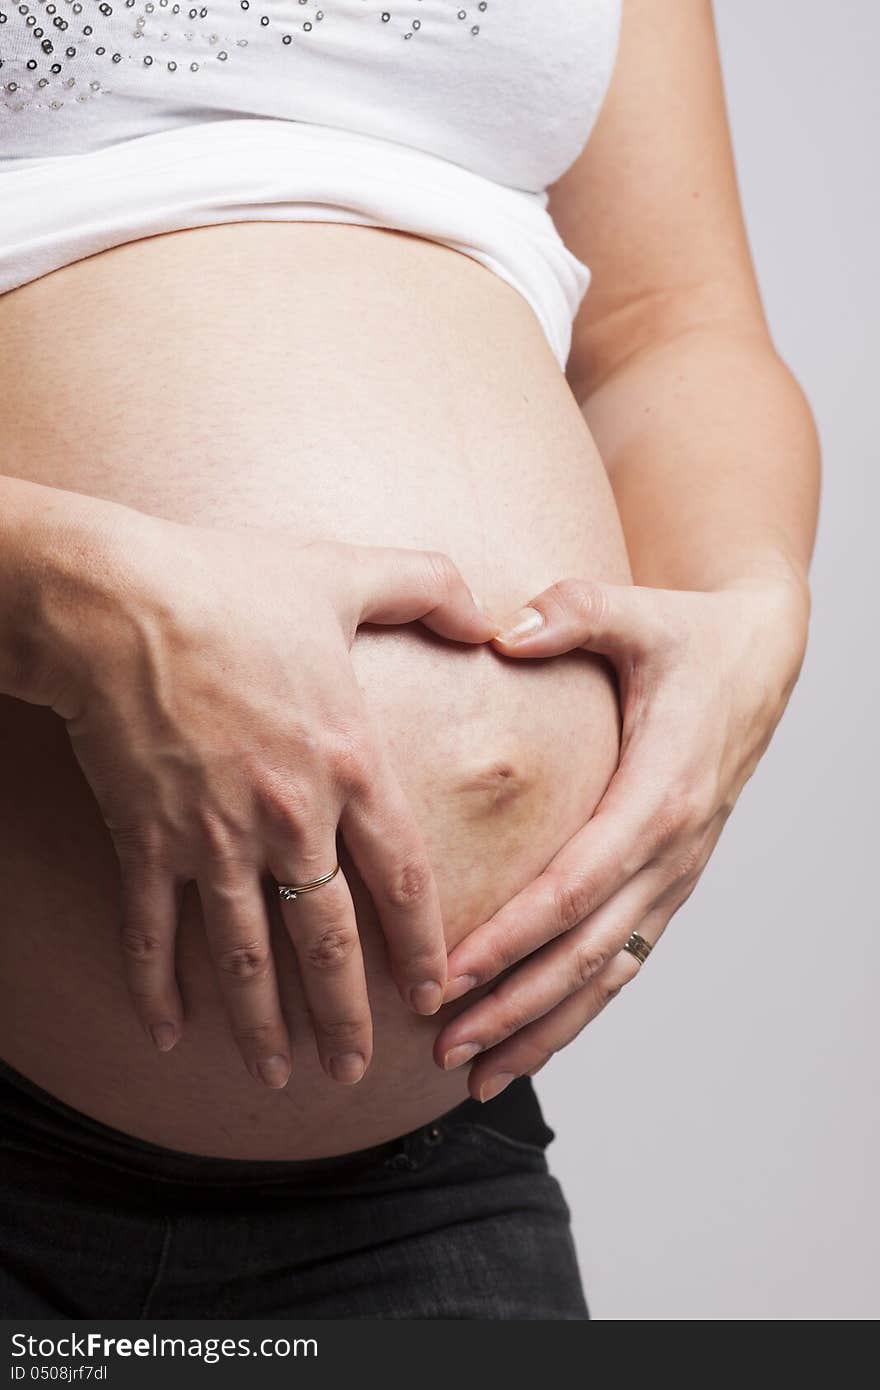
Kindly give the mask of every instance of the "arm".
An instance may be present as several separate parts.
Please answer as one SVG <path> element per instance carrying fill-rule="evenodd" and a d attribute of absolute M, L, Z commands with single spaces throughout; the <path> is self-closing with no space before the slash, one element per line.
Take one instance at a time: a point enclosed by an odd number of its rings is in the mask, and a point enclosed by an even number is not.
<path fill-rule="evenodd" d="M 743 786 L 769 743 L 799 674 L 807 638 L 810 605 L 807 574 L 816 528 L 819 484 L 818 448 L 810 408 L 770 341 L 752 268 L 737 195 L 709 0 L 625 0 L 620 55 L 608 99 L 584 154 L 552 191 L 551 210 L 564 238 L 595 276 L 575 325 L 567 377 L 606 464 L 622 520 L 635 586 L 612 586 L 579 575 L 553 585 L 505 624 L 495 648 L 510 657 L 545 657 L 580 647 L 604 654 L 616 668 L 623 712 L 619 766 L 591 820 L 564 845 L 541 875 L 450 954 L 448 1000 L 493 980 L 494 989 L 443 1028 L 434 1050 L 437 1061 L 448 1068 L 478 1054 L 469 1079 L 471 1094 L 487 1100 L 518 1074 L 533 1074 L 579 1033 L 640 969 L 640 956 L 622 948 L 634 932 L 651 948 L 694 888 Z"/>
<path fill-rule="evenodd" d="M 40 591 L 60 538 L 60 531 L 53 544 L 54 521 L 66 515 L 71 525 L 77 517 L 84 523 L 90 512 L 97 516 L 103 504 L 74 493 L 64 493 L 19 479 L 0 476 L 0 694 L 38 704 L 64 704 L 64 697 L 52 675 L 39 631 Z"/>
<path fill-rule="evenodd" d="M 479 610 L 452 562 L 437 554 L 329 543 L 292 544 L 284 531 L 214 529 L 176 524 L 98 498 L 0 477 L 0 693 L 50 708 L 64 720 L 73 749 L 101 811 L 119 860 L 121 945 L 127 983 L 146 1034 L 161 1052 L 172 1048 L 184 1029 L 184 1008 L 175 977 L 174 946 L 180 891 L 191 880 L 198 888 L 209 946 L 238 1048 L 254 1079 L 276 1088 L 287 1084 L 291 1044 L 278 997 L 264 888 L 267 874 L 280 883 L 306 883 L 334 866 L 338 829 L 377 906 L 400 995 L 417 1012 L 433 1014 L 441 1002 L 446 955 L 436 887 L 423 844 L 362 698 L 348 654 L 360 622 L 399 624 L 421 619 L 437 633 L 460 641 L 485 641 L 496 629 Z M 357 1082 L 370 1060 L 371 1020 L 353 903 L 342 872 L 318 892 L 278 906 L 297 955 L 320 1059 L 329 1077 L 344 1083 Z"/>
<path fill-rule="evenodd" d="M 625 0 L 618 66 L 604 107 L 584 154 L 552 191 L 551 210 L 565 241 L 592 269 L 594 279 L 575 324 L 567 377 L 603 456 L 619 507 L 636 584 L 707 590 L 753 578 L 790 580 L 806 601 L 806 577 L 816 529 L 819 488 L 819 450 L 811 413 L 799 387 L 773 347 L 763 313 L 740 211 L 710 1 L 686 0 L 660 7 L 650 0 Z"/>

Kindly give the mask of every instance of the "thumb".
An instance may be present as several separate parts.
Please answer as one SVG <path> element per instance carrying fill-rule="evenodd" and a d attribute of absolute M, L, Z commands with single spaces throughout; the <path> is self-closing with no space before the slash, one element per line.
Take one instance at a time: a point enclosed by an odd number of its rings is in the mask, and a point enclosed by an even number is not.
<path fill-rule="evenodd" d="M 657 620 L 654 590 L 632 585 L 615 585 L 581 579 L 564 579 L 554 584 L 530 601 L 528 606 L 499 619 L 499 630 L 492 643 L 505 654 L 513 656 L 548 657 L 583 648 L 605 655 L 613 660 L 624 655 L 645 652 L 657 640 Z"/>
<path fill-rule="evenodd" d="M 370 622 L 380 624 L 402 624 L 419 620 L 439 635 L 462 642 L 481 643 L 488 641 L 498 630 L 498 623 L 484 611 L 452 560 L 442 552 L 410 550 L 402 548 L 359 547 L 361 581 L 358 622 Z"/>

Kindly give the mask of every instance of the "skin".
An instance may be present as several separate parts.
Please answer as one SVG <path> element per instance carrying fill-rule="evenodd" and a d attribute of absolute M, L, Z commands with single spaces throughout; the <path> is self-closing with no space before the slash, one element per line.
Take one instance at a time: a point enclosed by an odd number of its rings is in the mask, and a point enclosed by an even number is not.
<path fill-rule="evenodd" d="M 66 268 L 0 300 L 0 378 L 17 381 L 4 423 L 0 561 L 6 686 L 19 697 L 0 701 L 0 875 L 16 908 L 15 928 L 0 932 L 0 1056 L 53 1094 L 106 1123 L 166 1147 L 244 1158 L 304 1158 L 361 1148 L 433 1119 L 466 1095 L 466 1076 L 438 1069 L 431 1053 L 441 1017 L 413 1010 L 391 970 L 389 910 L 406 916 L 409 936 L 438 907 L 445 951 L 537 874 L 594 807 L 618 759 L 620 713 L 608 664 L 585 653 L 515 664 L 484 642 L 447 638 L 423 622 L 361 623 L 349 648 L 360 547 L 416 551 L 438 581 L 444 553 L 494 613 L 579 566 L 624 585 L 630 577 L 612 493 L 585 422 L 528 304 L 477 262 L 422 240 L 351 226 L 285 223 L 215 227 L 141 240 Z M 318 916 L 346 910 L 332 884 L 289 905 L 272 898 L 272 877 L 299 882 L 325 870 L 338 852 L 358 931 Z M 401 789 L 437 888 L 409 872 L 383 760 Z M 368 806 L 376 836 L 353 863 L 347 836 L 325 832 L 353 801 Z M 276 1089 L 255 1075 L 276 1051 L 272 972 L 290 1045 L 290 1080 Z M 183 1017 L 168 1013 L 167 953 L 172 890 L 181 889 L 174 959 Z M 340 1085 L 331 1063 L 352 1050 L 370 1058 L 361 1081 Z M 175 1047 L 159 1052 L 147 1030 L 170 1020 L 181 1027 Z M 392 598 L 404 580 L 398 558 L 386 573 Z M 316 829 L 313 865 L 299 862 L 305 838 Z M 127 1001 L 124 968 L 134 981 L 140 1014 Z M 362 1013 L 361 967 L 370 1015 Z"/>
<path fill-rule="evenodd" d="M 379 910 L 393 976 L 404 1002 L 424 1016 L 439 1010 L 446 977 L 446 952 L 438 894 L 426 850 L 352 669 L 349 651 L 360 624 L 396 625 L 421 620 L 428 629 L 453 641 L 480 642 L 494 631 L 451 561 L 444 554 L 315 543 L 292 547 L 276 530 L 228 531 L 161 522 L 121 507 L 91 507 L 55 497 L 69 523 L 77 510 L 91 562 L 87 580 L 80 567 L 56 563 L 32 599 L 41 639 L 28 673 L 27 694 L 63 717 L 74 753 L 98 803 L 120 864 L 121 936 L 125 977 L 138 1017 L 160 1052 L 172 1049 L 184 1031 L 184 1007 L 175 976 L 174 948 L 183 887 L 190 880 L 198 886 L 210 952 L 234 1037 L 250 1074 L 273 1089 L 287 1085 L 291 1066 L 290 1038 L 281 1005 L 260 876 L 264 869 L 279 883 L 309 883 L 335 863 L 337 827 Z M 360 1080 L 371 1058 L 371 1018 L 354 906 L 344 870 L 319 892 L 280 905 L 281 918 L 290 934 L 322 1064 L 333 1079 L 348 1085 Z M 243 588 L 251 595 L 247 629 L 236 623 Z M 200 703 L 210 708 L 210 720 L 192 717 Z M 70 609 L 81 615 L 71 642 Z M 172 577 L 166 565 L 170 547 L 176 556 Z M 277 593 L 291 595 L 279 611 Z"/>
<path fill-rule="evenodd" d="M 360 624 L 397 625 L 420 619 L 429 630 L 454 641 L 482 642 L 495 630 L 448 557 L 435 553 L 318 543 L 291 547 L 277 531 L 184 527 L 118 506 L 4 479 L 0 487 L 19 537 L 4 553 L 45 557 L 36 573 L 18 565 L 18 643 L 6 643 L 5 688 L 22 700 L 51 709 L 64 720 L 72 748 L 100 809 L 120 865 L 120 933 L 126 982 L 139 1020 L 160 1052 L 171 1051 L 183 1033 L 185 1015 L 173 960 L 182 891 L 188 880 L 198 885 L 211 955 L 233 1033 L 250 1074 L 273 1089 L 285 1086 L 290 1076 L 290 1041 L 280 1002 L 260 875 L 265 868 L 278 883 L 306 883 L 336 861 L 336 827 L 342 827 L 353 862 L 379 905 L 392 974 L 404 1000 L 420 1014 L 434 1014 L 441 1005 L 447 958 L 439 900 L 427 853 L 352 670 L 349 651 Z M 364 1075 L 371 1053 L 371 1019 L 354 907 L 343 871 L 321 893 L 280 907 L 294 947 L 322 1062 L 333 1079 L 351 1084 Z M 246 636 L 235 624 L 243 586 L 250 590 L 252 610 Z M 339 1018 L 346 1018 L 345 1052 L 339 1051 Z M 297 687 L 297 718 L 290 718 L 290 689 Z M 193 718 L 193 710 L 208 703 L 210 719 Z M 279 613 L 277 592 L 293 595 Z"/>
<path fill-rule="evenodd" d="M 288 285 L 307 262 L 316 300 L 284 306 L 309 347 L 300 366 L 321 387 L 320 332 L 343 278 L 330 248 L 382 244 L 389 272 L 383 307 L 358 304 L 369 360 L 345 344 L 359 382 L 380 362 L 376 385 L 396 384 L 395 427 L 419 453 L 437 446 L 436 487 L 419 499 L 419 517 L 400 511 L 400 491 L 381 494 L 381 478 L 398 463 L 393 451 L 368 479 L 347 440 L 384 437 L 388 422 L 368 413 L 378 391 L 356 399 L 352 419 L 333 437 L 340 392 L 296 418 L 297 457 L 285 459 L 285 493 L 268 474 L 260 497 L 286 498 L 295 467 L 297 508 L 285 519 L 287 540 L 298 522 L 324 535 L 330 518 L 357 515 L 363 540 L 433 546 L 450 551 L 496 613 L 530 600 L 546 621 L 535 646 L 498 639 L 474 652 L 484 670 L 493 730 L 504 728 L 531 666 L 547 672 L 543 699 L 521 717 L 522 747 L 537 759 L 531 800 L 498 794 L 508 770 L 491 749 L 478 775 L 455 771 L 456 813 L 437 813 L 437 761 L 402 743 L 402 728 L 434 729 L 444 700 L 447 725 L 458 727 L 467 679 L 453 650 L 425 672 L 418 713 L 397 702 L 380 649 L 357 633 L 358 673 L 396 753 L 396 774 L 418 810 L 438 884 L 452 982 L 438 1037 L 420 1032 L 441 1065 L 457 1044 L 482 1050 L 469 1075 L 436 1067 L 449 1086 L 432 1090 L 417 1068 L 404 1078 L 425 1111 L 370 1090 L 373 1068 L 354 1089 L 365 1097 L 342 1121 L 299 1063 L 284 1091 L 300 1100 L 298 1144 L 269 1116 L 254 1157 L 343 1151 L 426 1119 L 469 1089 L 484 1098 L 564 1045 L 636 969 L 621 946 L 634 922 L 653 941 L 695 876 L 795 681 L 807 625 L 806 571 L 815 523 L 817 456 L 810 412 L 767 335 L 741 229 L 707 5 L 684 2 L 671 13 L 628 0 L 619 69 L 588 151 L 552 192 L 551 210 L 568 243 L 593 269 L 594 281 L 576 325 L 565 403 L 520 302 L 494 283 L 482 302 L 483 272 L 430 247 L 422 264 L 392 238 L 354 228 L 275 228 L 268 264 L 289 237 Z M 90 422 L 92 448 L 74 459 L 45 453 L 52 422 L 43 398 L 23 399 L 17 472 L 40 486 L 40 502 L 28 505 L 15 478 L 7 500 L 27 517 L 46 512 L 46 491 L 88 491 L 192 526 L 224 524 L 208 463 L 203 487 L 193 460 L 205 455 L 195 401 L 178 401 L 174 427 L 137 468 L 137 445 L 156 429 L 112 348 L 101 379 L 116 382 L 126 436 L 117 440 L 103 414 Z M 185 994 L 197 1002 L 181 1069 L 153 1078 L 113 1021 L 125 1065 L 126 1093 L 110 1097 L 100 1115 L 147 1137 L 158 1137 L 145 1118 L 167 1104 L 160 1141 L 220 1153 L 208 1065 L 222 1050 L 202 988 L 193 921 L 184 904 L 181 941 Z M 623 759 L 607 791 L 606 746 L 596 751 L 595 775 L 573 794 L 571 758 L 551 769 L 577 680 L 565 687 L 566 662 L 603 651 L 617 673 L 624 725 Z M 81 1057 L 52 1059 L 53 1068 L 72 1068 L 60 1088 L 76 1105 L 91 1082 L 103 1107 L 116 1073 L 95 1059 L 111 1014 L 109 965 L 98 953 L 86 962 L 95 995 Z M 27 353 L 27 327 L 46 312 L 41 367 L 89 274 L 75 268 L 16 294 L 22 310 L 13 331 L 17 380 Z M 186 311 L 186 257 L 168 249 L 183 236 L 120 254 L 128 307 L 141 284 L 147 312 L 152 284 L 174 284 L 178 348 Z M 246 526 L 265 525 L 254 480 L 272 441 L 227 436 L 223 487 Z M 198 262 L 200 276 L 218 266 L 217 295 L 203 294 L 197 307 L 204 333 L 221 296 L 228 327 L 245 260 L 223 267 L 223 247 L 244 240 L 243 228 L 211 229 Z M 445 282 L 441 334 L 425 305 L 428 342 L 395 342 L 414 289 L 424 294 L 427 259 Z M 444 511 L 443 473 L 458 462 L 456 428 L 475 452 L 488 439 L 512 439 L 497 480 L 491 448 Z M 426 430 L 424 413 L 457 363 L 474 363 L 487 321 L 499 327 L 492 363 L 469 375 Z M 256 420 L 278 410 L 278 393 L 260 399 L 262 379 L 286 343 L 249 381 L 237 356 L 228 363 L 222 404 L 238 384 Z M 628 576 L 587 445 L 591 430 L 602 451 L 638 588 L 623 598 Z M 352 886 L 372 1003 L 382 984 L 366 903 Z M 64 551 L 57 536 L 73 537 L 69 574 L 81 576 L 84 547 L 65 510 L 36 567 Z M 328 447 L 357 481 L 353 494 L 324 498 Z M 5 562 L 14 611 L 28 591 L 28 567 L 10 547 Z M 16 679 L 30 658 L 20 622 L 10 619 L 7 645 Z M 192 1095 L 198 1074 L 207 1108 L 188 1129 L 173 1093 Z M 322 846 L 342 798 L 319 787 L 314 771 L 310 809 L 326 800 Z M 584 738 L 597 730 L 598 690 L 581 683 Z M 409 1057 L 383 1000 L 377 1015 L 392 1056 Z M 110 889 L 96 841 L 90 843 L 89 871 L 102 905 Z M 247 1104 L 231 1084 L 222 1096 L 229 1131 Z M 34 1075 L 47 1049 L 39 1035 L 17 1061 Z M 163 363 L 162 323 L 151 324 L 153 388 Z M 406 373 L 424 346 L 428 396 Z M 7 1009 L 16 1046 L 27 1025 L 12 998 Z M 71 784 L 59 801 L 74 817 L 84 813 Z M 483 992 L 509 970 L 485 1000 L 470 1005 L 469 975 Z M 96 265 L 88 284 L 99 302 L 109 282 Z M 48 924 L 39 923 L 49 959 L 61 959 Z M 568 406 L 580 411 L 581 441 L 568 433 Z M 534 505 L 510 527 L 524 488 Z M 481 865 L 480 892 L 465 881 L 474 862 Z M 323 468 L 309 477 L 310 436 Z M 461 529 L 465 516 L 484 522 L 478 536 Z M 173 565 L 170 539 L 153 570 Z M 242 585 L 263 562 L 242 561 Z M 271 861 L 287 877 L 307 866 Z M 106 473 L 121 441 L 127 461 Z M 326 1076 L 333 1053 L 324 1048 L 319 1060 Z M 552 654 L 550 666 L 520 659 Z M 478 795 L 480 815 L 461 812 Z M 741 679 L 744 651 L 754 679 Z M 298 999 L 281 1000 L 288 1021 Z M 391 320 L 396 334 L 375 336 Z"/>
<path fill-rule="evenodd" d="M 582 573 L 563 579 L 505 620 L 495 646 L 517 661 L 580 648 L 603 653 L 615 664 L 624 715 L 620 767 L 588 823 L 562 847 L 542 873 L 450 953 L 448 999 L 495 981 L 493 990 L 441 1030 L 435 1049 L 437 1063 L 452 1069 L 470 1063 L 470 1094 L 488 1100 L 519 1074 L 533 1074 L 580 1032 L 642 967 L 622 946 L 634 930 L 652 945 L 693 890 L 745 782 L 768 744 L 799 675 L 807 641 L 810 606 L 808 567 L 815 538 L 819 493 L 819 450 L 812 416 L 798 385 L 773 348 L 751 264 L 737 192 L 711 9 L 706 0 L 681 0 L 674 6 L 626 0 L 618 64 L 605 106 L 584 154 L 551 193 L 551 209 L 560 231 L 595 276 L 576 325 L 567 376 L 602 452 L 620 512 L 636 587 L 607 586 Z"/>

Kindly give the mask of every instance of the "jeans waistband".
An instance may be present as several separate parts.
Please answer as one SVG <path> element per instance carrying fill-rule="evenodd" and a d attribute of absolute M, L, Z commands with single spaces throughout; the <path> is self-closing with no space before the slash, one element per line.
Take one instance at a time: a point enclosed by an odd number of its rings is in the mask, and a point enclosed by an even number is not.
<path fill-rule="evenodd" d="M 475 1122 L 521 1141 L 546 1146 L 555 1134 L 546 1124 L 530 1078 L 520 1077 L 498 1096 L 483 1104 L 470 1098 L 425 1125 L 384 1142 L 339 1155 L 303 1160 L 258 1160 L 205 1156 L 159 1146 L 103 1124 L 66 1104 L 0 1059 L 0 1133 L 14 1143 L 26 1143 L 44 1153 L 53 1153 L 144 1176 L 150 1180 L 196 1187 L 247 1187 L 354 1176 L 383 1163 L 436 1126 L 450 1127 Z"/>

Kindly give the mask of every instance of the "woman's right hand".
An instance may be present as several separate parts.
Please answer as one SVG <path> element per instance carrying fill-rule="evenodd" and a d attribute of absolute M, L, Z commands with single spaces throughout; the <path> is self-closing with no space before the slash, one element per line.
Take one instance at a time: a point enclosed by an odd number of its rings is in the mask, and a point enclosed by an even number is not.
<path fill-rule="evenodd" d="M 402 624 L 417 620 L 456 642 L 482 643 L 496 632 L 451 561 L 441 554 L 320 542 L 299 544 L 271 529 L 222 530 L 182 525 L 103 503 L 83 535 L 75 528 L 41 595 L 41 622 L 52 659 L 45 676 L 53 695 L 45 700 L 65 720 L 74 751 L 99 805 L 120 861 L 122 898 L 121 931 L 126 978 L 137 1013 L 159 1049 L 165 1052 L 181 1037 L 185 1014 L 175 975 L 175 937 L 182 886 L 193 879 L 198 887 L 209 945 L 234 1036 L 251 1075 L 275 1088 L 287 1083 L 292 1049 L 279 998 L 264 889 L 267 872 L 280 883 L 308 883 L 337 864 L 337 828 L 374 901 L 388 947 L 393 976 L 404 1000 L 422 1015 L 439 1009 L 446 984 L 446 952 L 436 886 L 423 844 L 355 678 L 350 650 L 359 623 Z M 357 1082 L 371 1059 L 371 1018 L 351 892 L 341 871 L 324 887 L 280 908 L 296 953 L 323 1069 L 340 1083 Z"/>

